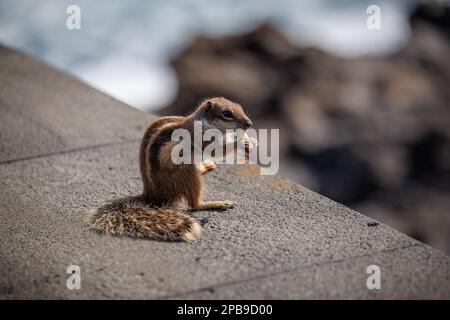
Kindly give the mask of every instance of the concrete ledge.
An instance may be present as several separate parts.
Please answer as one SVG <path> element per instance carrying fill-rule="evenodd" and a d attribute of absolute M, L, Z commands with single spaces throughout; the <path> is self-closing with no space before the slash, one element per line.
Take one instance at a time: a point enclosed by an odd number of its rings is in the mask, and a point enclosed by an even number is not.
<path fill-rule="evenodd" d="M 0 117 L 2 127 L 0 133 L 0 162 L 5 162 L 93 146 L 140 139 L 145 126 L 153 118 L 150 114 L 143 113 L 95 90 L 81 82 L 29 57 L 0 45 Z"/>
<path fill-rule="evenodd" d="M 193 215 L 205 224 L 201 239 L 193 243 L 170 243 L 99 235 L 86 229 L 81 221 L 87 209 L 98 206 L 102 202 L 119 196 L 138 193 L 141 187 L 137 160 L 139 141 L 145 126 L 153 117 L 124 105 L 51 68 L 6 48 L 0 48 L 0 162 L 0 270 L 0 298 L 238 298 L 450 298 L 450 260 L 446 255 L 381 224 L 372 225 L 373 220 L 280 177 L 256 176 L 252 167 L 225 166 L 206 176 L 207 198 L 235 200 L 239 203 L 236 208 L 223 212 L 198 212 Z M 65 269 L 74 263 L 82 269 L 82 290 L 67 290 Z M 382 272 L 382 289 L 369 291 L 366 286 L 366 267 L 371 264 L 379 265 Z"/>

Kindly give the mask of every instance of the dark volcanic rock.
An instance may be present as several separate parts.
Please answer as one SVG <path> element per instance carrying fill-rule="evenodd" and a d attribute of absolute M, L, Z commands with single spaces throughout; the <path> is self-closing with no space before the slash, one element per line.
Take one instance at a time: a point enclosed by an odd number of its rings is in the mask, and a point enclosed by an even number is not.
<path fill-rule="evenodd" d="M 172 63 L 179 79 L 179 95 L 171 105 L 161 111 L 165 114 L 187 114 L 205 96 L 225 96 L 243 104 L 258 128 L 280 128 L 282 167 L 290 177 L 336 200 L 357 208 L 367 214 L 393 224 L 397 228 L 450 252 L 450 225 L 449 202 L 444 198 L 450 198 L 450 67 L 450 11 L 448 7 L 419 6 L 410 16 L 412 35 L 406 46 L 390 56 L 343 59 L 314 48 L 299 48 L 292 45 L 273 27 L 265 25 L 248 34 L 218 39 L 199 37 L 182 53 Z"/>

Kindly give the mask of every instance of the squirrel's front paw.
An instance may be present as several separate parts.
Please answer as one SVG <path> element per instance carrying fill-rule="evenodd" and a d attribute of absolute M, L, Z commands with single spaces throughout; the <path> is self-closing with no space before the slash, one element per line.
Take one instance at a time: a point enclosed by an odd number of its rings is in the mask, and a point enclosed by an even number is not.
<path fill-rule="evenodd" d="M 199 165 L 197 167 L 201 174 L 204 174 L 217 168 L 216 164 L 214 162 L 214 161 L 208 159 L 204 161 Z"/>

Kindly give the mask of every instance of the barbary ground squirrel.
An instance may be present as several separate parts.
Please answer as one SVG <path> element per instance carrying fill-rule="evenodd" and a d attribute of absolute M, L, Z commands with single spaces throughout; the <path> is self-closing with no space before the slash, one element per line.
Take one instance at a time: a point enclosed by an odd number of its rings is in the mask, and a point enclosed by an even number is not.
<path fill-rule="evenodd" d="M 204 129 L 216 128 L 224 135 L 227 129 L 246 129 L 252 124 L 240 105 L 222 97 L 207 99 L 200 103 L 196 110 L 188 116 L 165 116 L 158 119 L 148 127 L 141 142 L 139 159 L 140 169 L 143 184 L 143 191 L 141 195 L 126 197 L 112 201 L 95 210 L 91 210 L 87 220 L 89 227 L 102 233 L 114 235 L 121 235 L 173 241 L 192 241 L 198 238 L 201 232 L 201 225 L 184 210 L 173 208 L 184 199 L 191 210 L 226 209 L 235 206 L 233 201 L 202 201 L 202 175 L 215 168 L 215 163 L 211 161 L 205 161 L 200 164 L 174 164 L 171 158 L 171 150 L 177 142 L 171 140 L 172 132 L 176 129 L 187 129 L 193 137 L 194 121 L 201 121 Z"/>

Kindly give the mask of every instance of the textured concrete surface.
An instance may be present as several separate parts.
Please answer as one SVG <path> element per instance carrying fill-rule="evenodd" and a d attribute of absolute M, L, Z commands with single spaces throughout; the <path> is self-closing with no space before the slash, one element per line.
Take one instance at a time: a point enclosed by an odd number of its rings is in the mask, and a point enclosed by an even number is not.
<path fill-rule="evenodd" d="M 58 152 L 134 139 L 139 139 L 146 124 L 152 117 L 113 99 L 72 78 L 26 56 L 0 45 L 0 162 L 10 161 Z"/>
<path fill-rule="evenodd" d="M 235 200 L 239 205 L 228 211 L 199 212 L 192 214 L 204 224 L 203 236 L 194 243 L 172 243 L 105 236 L 87 230 L 83 223 L 86 211 L 109 199 L 139 192 L 141 187 L 137 160 L 139 140 L 145 125 L 152 117 L 113 100 L 77 81 L 29 58 L 5 48 L 0 48 L 0 235 L 0 298 L 158 298 L 193 299 L 236 298 L 241 299 L 262 298 L 450 298 L 450 260 L 446 255 L 345 207 L 278 176 L 272 177 L 258 176 L 256 167 L 226 166 L 206 176 L 207 198 Z M 372 264 L 380 265 L 382 275 L 381 290 L 368 290 L 366 286 L 366 267 Z M 66 268 L 73 264 L 81 266 L 82 287 L 79 291 L 66 289 Z"/>

